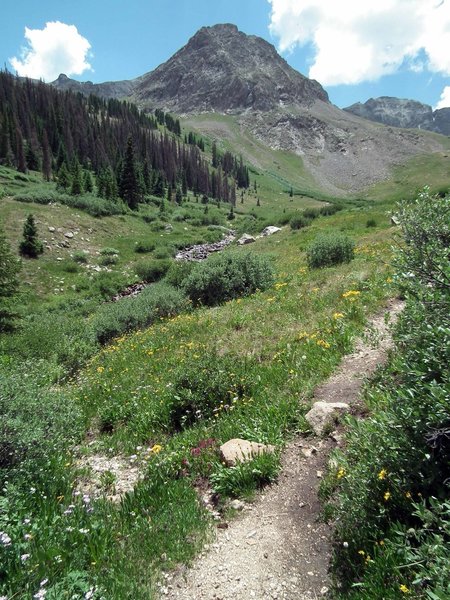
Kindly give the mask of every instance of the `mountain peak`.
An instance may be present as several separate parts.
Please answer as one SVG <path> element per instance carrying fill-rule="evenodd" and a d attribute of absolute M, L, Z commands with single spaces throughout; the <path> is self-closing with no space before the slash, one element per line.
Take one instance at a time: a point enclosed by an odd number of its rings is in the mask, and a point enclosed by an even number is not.
<path fill-rule="evenodd" d="M 256 36 L 250 36 L 238 30 L 236 25 L 227 23 L 201 28 L 182 49 L 154 71 L 140 78 L 133 95 L 140 105 L 150 107 L 157 106 L 179 113 L 202 112 L 242 112 L 247 109 L 268 110 L 285 105 L 310 105 L 317 99 L 327 102 L 329 97 L 319 84 L 305 77 L 289 66 L 270 43 Z"/>

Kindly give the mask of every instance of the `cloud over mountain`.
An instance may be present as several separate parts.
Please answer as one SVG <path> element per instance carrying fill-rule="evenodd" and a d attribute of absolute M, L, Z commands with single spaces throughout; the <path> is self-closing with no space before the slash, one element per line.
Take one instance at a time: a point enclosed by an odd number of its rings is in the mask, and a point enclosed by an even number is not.
<path fill-rule="evenodd" d="M 11 66 L 19 75 L 37 79 L 41 78 L 46 81 L 50 81 L 56 78 L 60 72 L 70 75 L 79 75 L 88 70 L 93 69 L 87 60 L 91 46 L 88 40 L 79 33 L 76 26 L 55 21 L 46 23 L 44 29 L 33 29 L 25 28 L 25 35 L 28 45 L 22 49 L 20 58 L 14 57 L 10 59 Z"/>
<path fill-rule="evenodd" d="M 424 69 L 450 76 L 450 2 L 443 0 L 345 0 L 268 0 L 272 6 L 270 30 L 273 35 L 279 38 L 279 48 L 282 52 L 291 51 L 297 46 L 311 45 L 313 57 L 309 75 L 324 85 L 355 84 L 365 81 L 372 81 L 397 71 L 400 67 L 412 70 Z"/>

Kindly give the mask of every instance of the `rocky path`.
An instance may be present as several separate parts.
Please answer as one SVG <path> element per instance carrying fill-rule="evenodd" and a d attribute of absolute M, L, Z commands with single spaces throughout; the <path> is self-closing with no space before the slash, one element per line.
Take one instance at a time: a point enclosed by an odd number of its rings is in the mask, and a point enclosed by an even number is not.
<path fill-rule="evenodd" d="M 175 574 L 166 574 L 160 589 L 162 598 L 190 600 L 246 600 L 250 599 L 309 600 L 322 598 L 329 589 L 328 569 L 330 554 L 330 528 L 320 521 L 320 505 L 317 494 L 321 476 L 326 466 L 329 451 L 340 442 L 340 432 L 335 432 L 325 439 L 299 437 L 288 445 L 283 455 L 281 472 L 277 483 L 264 491 L 253 504 L 244 505 L 243 512 L 224 529 L 217 529 L 215 539 L 189 569 L 184 569 Z M 401 302 L 391 301 L 383 312 L 372 320 L 365 337 L 359 340 L 354 353 L 345 357 L 336 373 L 316 390 L 315 399 L 324 402 L 344 401 L 350 404 L 357 402 L 362 383 L 386 358 L 391 341 L 387 319 L 392 324 L 402 307 Z"/>

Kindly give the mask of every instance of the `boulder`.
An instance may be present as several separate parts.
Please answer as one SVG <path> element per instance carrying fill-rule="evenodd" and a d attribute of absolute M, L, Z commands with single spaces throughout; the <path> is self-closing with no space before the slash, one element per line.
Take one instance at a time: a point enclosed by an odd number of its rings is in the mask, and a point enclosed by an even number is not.
<path fill-rule="evenodd" d="M 349 411 L 349 404 L 341 402 L 330 403 L 319 401 L 314 403 L 313 407 L 311 409 L 305 416 L 307 421 L 317 435 L 321 436 L 328 430 L 333 429 L 334 424 L 339 418 L 342 415 Z"/>
<path fill-rule="evenodd" d="M 240 245 L 243 245 L 255 242 L 255 237 L 252 236 L 248 234 L 243 234 L 243 236 L 236 242 Z"/>
<path fill-rule="evenodd" d="M 66 238 L 72 239 L 74 236 L 73 232 L 69 231 L 70 232 L 65 232 L 64 235 Z"/>
<path fill-rule="evenodd" d="M 261 232 L 261 236 L 266 237 L 264 236 L 269 236 L 282 230 L 281 229 L 281 228 L 274 226 L 268 226 Z"/>
<path fill-rule="evenodd" d="M 48 228 L 49 233 L 50 232 L 55 232 L 56 229 L 54 228 L 56 227 L 50 226 Z"/>
<path fill-rule="evenodd" d="M 240 462 L 246 462 L 251 460 L 256 456 L 266 453 L 273 453 L 276 448 L 272 445 L 267 445 L 255 442 L 251 442 L 243 439 L 236 438 L 228 441 L 224 444 L 220 446 L 220 452 L 222 460 L 228 466 L 234 466 Z"/>

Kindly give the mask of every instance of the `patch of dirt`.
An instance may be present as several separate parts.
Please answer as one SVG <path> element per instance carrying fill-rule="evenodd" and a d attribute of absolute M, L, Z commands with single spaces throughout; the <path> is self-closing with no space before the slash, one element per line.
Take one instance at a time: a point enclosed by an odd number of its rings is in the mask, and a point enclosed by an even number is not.
<path fill-rule="evenodd" d="M 203 553 L 190 568 L 183 567 L 176 573 L 166 573 L 160 588 L 161 597 L 172 599 L 195 600 L 267 600 L 313 600 L 325 596 L 330 585 L 328 571 L 331 549 L 331 528 L 320 520 L 321 506 L 318 499 L 318 489 L 322 473 L 326 469 L 329 451 L 340 442 L 340 435 L 336 434 L 325 440 L 298 438 L 288 445 L 282 457 L 282 467 L 278 482 L 261 493 L 253 504 L 246 506 L 240 516 L 228 524 L 227 528 L 218 528 L 214 542 L 205 548 Z M 316 390 L 315 400 L 355 402 L 365 379 L 374 373 L 375 369 L 385 361 L 391 343 L 388 322 L 393 323 L 401 310 L 402 303 L 392 300 L 383 312 L 372 320 L 367 335 L 359 341 L 354 353 L 345 357 L 335 375 Z"/>
<path fill-rule="evenodd" d="M 77 460 L 77 467 L 82 474 L 77 480 L 76 489 L 80 494 L 94 498 L 104 497 L 108 500 L 117 504 L 127 492 L 131 492 L 139 481 L 143 478 L 142 460 L 135 454 L 129 457 L 119 456 L 108 456 L 96 454 L 82 457 Z"/>

